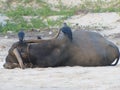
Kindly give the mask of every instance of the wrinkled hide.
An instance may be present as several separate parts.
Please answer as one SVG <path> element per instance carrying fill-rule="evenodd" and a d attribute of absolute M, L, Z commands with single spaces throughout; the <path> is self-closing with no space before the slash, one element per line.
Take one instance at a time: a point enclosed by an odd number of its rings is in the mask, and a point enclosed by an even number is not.
<path fill-rule="evenodd" d="M 13 53 L 13 49 L 16 48 L 17 48 L 20 53 L 21 56 L 24 64 L 27 67 L 47 67 L 66 66 L 73 66 L 77 65 L 82 66 L 105 66 L 112 65 L 112 62 L 114 62 L 116 58 L 117 59 L 116 63 L 113 65 L 116 65 L 119 59 L 119 51 L 117 46 L 111 42 L 107 40 L 102 36 L 99 34 L 95 32 L 83 31 L 74 31 L 73 34 L 73 40 L 71 41 L 67 38 L 69 37 L 63 36 L 61 39 L 59 36 L 55 39 L 56 38 L 49 40 L 40 40 L 40 42 L 36 43 L 32 43 L 28 42 L 21 44 L 17 42 L 12 45 L 6 58 L 6 62 L 4 65 L 5 68 L 9 68 L 9 69 L 17 67 L 21 67 L 20 66 L 17 61 L 15 56 Z"/>

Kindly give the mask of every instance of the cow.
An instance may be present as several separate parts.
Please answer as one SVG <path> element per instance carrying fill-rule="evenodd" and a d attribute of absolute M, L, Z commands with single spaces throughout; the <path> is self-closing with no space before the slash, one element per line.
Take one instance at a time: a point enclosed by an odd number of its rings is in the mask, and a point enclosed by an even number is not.
<path fill-rule="evenodd" d="M 117 46 L 115 44 L 108 40 L 100 34 L 99 33 L 85 30 L 76 30 L 72 32 L 71 28 L 69 26 L 65 25 L 60 29 L 58 35 L 57 34 L 56 38 L 52 38 L 47 40 L 42 39 L 30 40 L 25 40 L 20 43 L 20 41 L 14 43 L 9 50 L 8 54 L 5 61 L 4 68 L 11 69 L 18 67 L 21 68 L 40 67 L 50 67 L 69 66 L 114 66 L 118 63 L 119 59 L 119 50 Z M 116 60 L 116 61 L 113 65 L 112 63 Z"/>

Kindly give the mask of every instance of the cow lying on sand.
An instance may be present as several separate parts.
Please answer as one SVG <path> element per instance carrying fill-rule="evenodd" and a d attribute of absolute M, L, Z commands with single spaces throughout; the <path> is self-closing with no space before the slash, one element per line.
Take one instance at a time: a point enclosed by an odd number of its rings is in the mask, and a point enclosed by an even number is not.
<path fill-rule="evenodd" d="M 62 27 L 59 33 L 56 38 L 51 39 L 47 40 L 38 39 L 36 40 L 25 40 L 24 42 L 20 42 L 20 41 L 13 44 L 9 51 L 8 55 L 7 55 L 5 64 L 4 65 L 3 64 L 4 68 L 11 69 L 18 67 L 22 68 L 37 67 L 49 67 L 68 66 L 76 66 L 74 65 L 81 66 L 104 66 L 115 65 L 118 63 L 119 57 L 119 50 L 117 46 L 111 42 L 107 40 L 102 36 L 99 33 L 87 31 L 77 30 L 73 32 L 70 30 L 72 29 L 67 26 L 63 26 L 65 27 Z M 116 60 L 115 64 L 111 64 L 115 61 Z"/>

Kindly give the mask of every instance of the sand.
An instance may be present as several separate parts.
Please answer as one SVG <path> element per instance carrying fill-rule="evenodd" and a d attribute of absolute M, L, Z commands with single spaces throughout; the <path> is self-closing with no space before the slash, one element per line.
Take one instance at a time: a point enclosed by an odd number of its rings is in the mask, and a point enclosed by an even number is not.
<path fill-rule="evenodd" d="M 17 39 L 4 37 L 0 37 L 0 90 L 120 90 L 120 61 L 119 64 L 115 66 L 95 67 L 83 67 L 79 66 L 69 67 L 68 66 L 64 67 L 52 68 L 53 67 L 43 68 L 34 68 L 25 69 L 23 70 L 18 68 L 14 69 L 4 69 L 2 65 L 3 65 L 4 61 L 10 47 Z M 87 14 L 86 16 L 80 17 L 75 18 L 76 16 L 71 18 L 74 18 L 73 20 L 74 24 L 77 22 L 82 22 L 77 19 L 85 21 L 81 24 L 87 25 L 91 25 L 92 27 L 91 21 L 92 23 L 96 22 L 95 23 L 99 22 L 100 23 L 104 23 L 104 26 L 109 26 L 109 28 L 98 31 L 97 32 L 102 34 L 103 35 L 109 40 L 113 42 L 119 47 L 120 47 L 120 39 L 119 41 L 120 33 L 120 16 L 119 16 L 115 13 L 107 13 L 103 15 L 103 13 L 97 13 L 95 14 Z M 68 19 L 67 22 L 71 23 L 72 22 L 71 20 L 73 19 Z M 93 15 L 96 19 L 90 17 Z M 108 21 L 105 21 L 109 19 L 110 19 L 108 23 Z M 110 17 L 106 17 L 106 15 L 108 16 Z M 109 18 L 112 17 L 111 19 Z M 74 21 L 77 20 L 76 22 Z"/>

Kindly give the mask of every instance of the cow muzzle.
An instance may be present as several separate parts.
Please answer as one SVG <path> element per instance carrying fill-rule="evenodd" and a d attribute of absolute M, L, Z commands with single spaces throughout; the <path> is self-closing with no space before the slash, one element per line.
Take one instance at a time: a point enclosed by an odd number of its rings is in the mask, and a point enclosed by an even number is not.
<path fill-rule="evenodd" d="M 10 63 L 8 62 L 4 64 L 3 67 L 7 69 L 13 69 L 17 67 L 18 67 L 20 66 L 16 63 Z"/>

